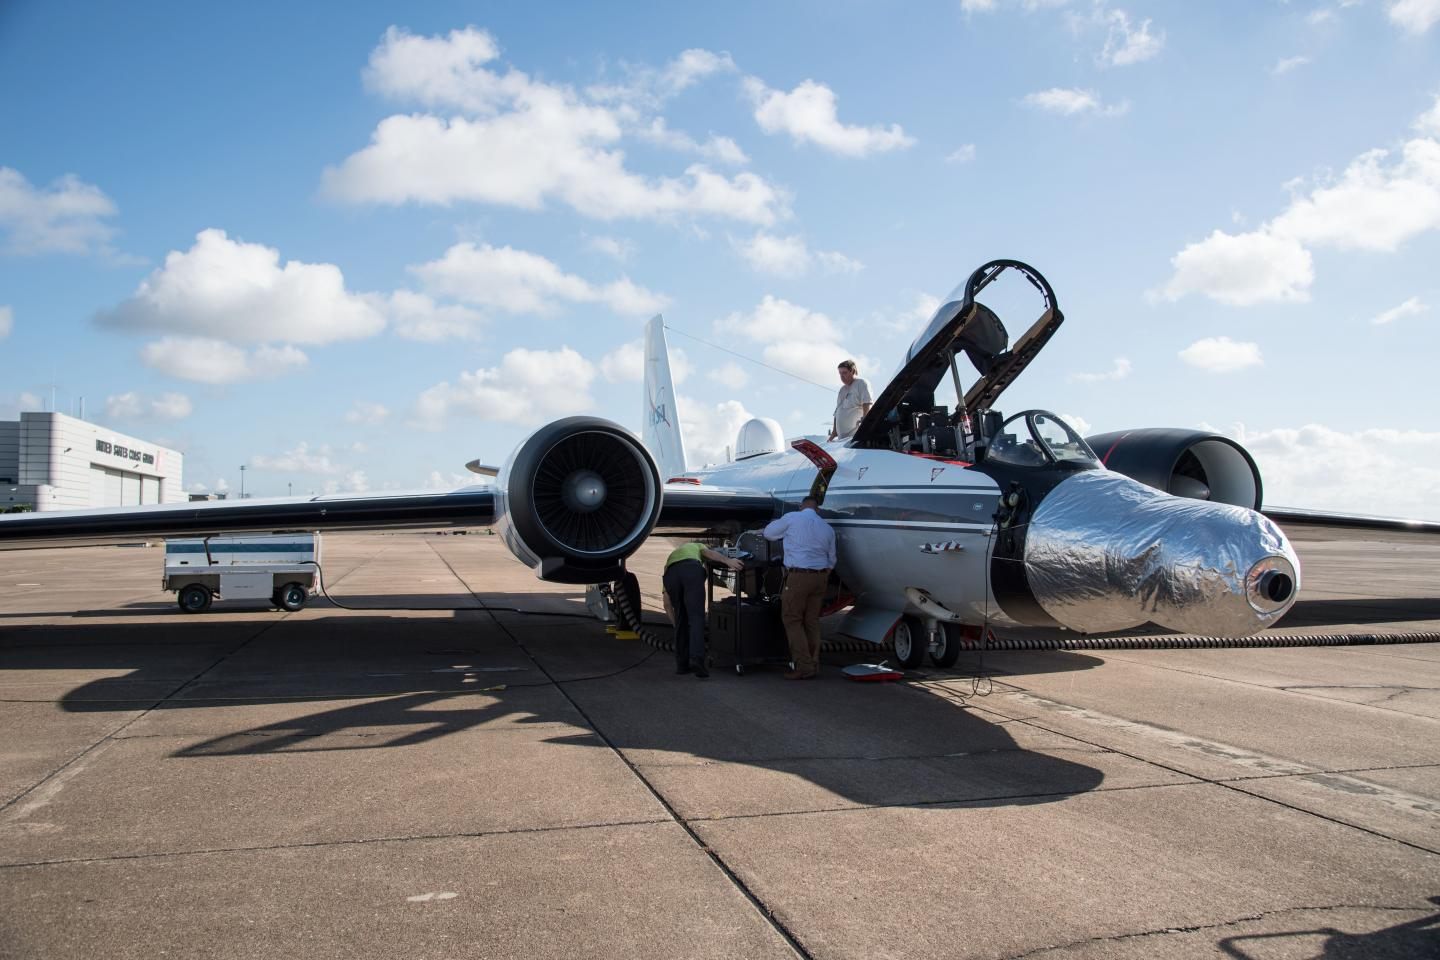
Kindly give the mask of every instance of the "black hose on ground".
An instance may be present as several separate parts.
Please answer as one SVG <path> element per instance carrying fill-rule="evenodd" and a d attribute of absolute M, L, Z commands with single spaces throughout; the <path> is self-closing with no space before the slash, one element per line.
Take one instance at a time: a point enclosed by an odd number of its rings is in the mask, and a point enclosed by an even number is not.
<path fill-rule="evenodd" d="M 1380 645 L 1435 642 L 1440 641 L 1440 632 L 1414 632 L 1393 634 L 1357 633 L 1253 636 L 1247 637 L 1173 636 L 1025 638 L 1001 638 L 991 635 L 985 642 L 962 641 L 961 650 L 1113 650 L 1241 648 L 1272 648 L 1318 646 Z"/>

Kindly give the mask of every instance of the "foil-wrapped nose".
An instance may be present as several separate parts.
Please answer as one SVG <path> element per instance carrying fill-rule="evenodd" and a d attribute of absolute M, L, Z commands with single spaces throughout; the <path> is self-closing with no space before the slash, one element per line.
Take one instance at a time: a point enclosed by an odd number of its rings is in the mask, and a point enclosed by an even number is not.
<path fill-rule="evenodd" d="M 1300 586 L 1300 562 L 1287 538 L 1269 518 L 1244 508 L 1171 496 L 1121 475 L 1104 471 L 1085 471 L 1056 486 L 1035 509 L 1026 534 L 1023 563 L 1032 594 L 1044 611 L 1065 627 L 1087 633 L 1114 631 L 1152 622 L 1174 631 L 1213 636 L 1246 636 L 1274 623 L 1293 605 Z"/>

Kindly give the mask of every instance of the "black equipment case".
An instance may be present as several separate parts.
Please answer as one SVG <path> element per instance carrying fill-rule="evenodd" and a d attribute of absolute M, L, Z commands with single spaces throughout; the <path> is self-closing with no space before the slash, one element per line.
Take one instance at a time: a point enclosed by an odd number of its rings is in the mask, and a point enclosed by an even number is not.
<path fill-rule="evenodd" d="M 781 608 L 779 599 L 765 601 L 745 600 L 738 594 L 711 603 L 708 615 L 710 646 L 718 661 L 733 663 L 737 674 L 743 674 L 746 667 L 766 663 L 789 663 L 788 644 L 781 619 Z"/>

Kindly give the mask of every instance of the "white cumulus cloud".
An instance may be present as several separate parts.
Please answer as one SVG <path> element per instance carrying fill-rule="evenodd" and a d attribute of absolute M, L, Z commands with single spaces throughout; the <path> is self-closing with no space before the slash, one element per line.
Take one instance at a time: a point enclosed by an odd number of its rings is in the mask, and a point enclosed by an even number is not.
<path fill-rule="evenodd" d="M 643 341 L 637 339 L 616 348 L 603 356 L 599 366 L 601 374 L 609 382 L 641 382 L 644 378 L 644 356 Z M 693 368 L 685 352 L 677 347 L 668 347 L 672 381 L 676 385 L 683 383 L 693 372 Z"/>
<path fill-rule="evenodd" d="M 834 153 L 856 157 L 910 147 L 916 142 L 896 123 L 888 127 L 847 125 L 839 122 L 836 95 L 829 87 L 808 79 L 788 93 L 769 88 L 757 78 L 749 77 L 745 81 L 745 88 L 754 105 L 754 117 L 763 131 L 769 134 L 788 133 L 796 143 L 809 142 Z"/>
<path fill-rule="evenodd" d="M 145 345 L 141 351 L 141 359 L 146 365 L 176 378 L 212 384 L 225 384 L 272 378 L 296 371 L 307 365 L 309 359 L 302 351 L 288 344 L 277 346 L 263 344 L 250 350 L 216 339 L 185 337 L 165 337 L 160 340 Z"/>
<path fill-rule="evenodd" d="M 1389 5 L 1387 11 L 1390 20 L 1408 32 L 1415 34 L 1424 34 L 1440 19 L 1440 0 L 1392 0 Z"/>
<path fill-rule="evenodd" d="M 730 360 L 710 370 L 707 374 L 708 378 L 730 389 L 742 389 L 749 383 L 749 374 L 738 364 Z"/>
<path fill-rule="evenodd" d="M 1339 177 L 1323 180 L 1307 192 L 1295 191 L 1287 208 L 1254 231 L 1232 235 L 1216 229 L 1207 239 L 1187 245 L 1171 262 L 1176 271 L 1161 293 L 1171 301 L 1189 293 L 1201 293 L 1226 304 L 1245 305 L 1268 301 L 1304 301 L 1315 276 L 1310 248 L 1391 252 L 1419 234 L 1440 228 L 1440 140 L 1423 137 L 1407 141 L 1397 151 L 1370 150 L 1356 158 Z M 1416 125 L 1425 125 L 1428 112 Z"/>
<path fill-rule="evenodd" d="M 1299 427 L 1248 431 L 1243 425 L 1227 431 L 1253 455 L 1263 475 L 1265 505 L 1440 521 L 1440 432 L 1378 428 L 1346 432 L 1316 423 Z"/>
<path fill-rule="evenodd" d="M 1187 364 L 1198 369 L 1216 373 L 1227 373 L 1253 366 L 1262 365 L 1263 361 L 1258 344 L 1251 342 L 1237 342 L 1225 336 L 1200 339 L 1178 353 L 1179 357 Z"/>
<path fill-rule="evenodd" d="M 1272 67 L 1271 73 L 1275 75 L 1283 75 L 1301 66 L 1307 65 L 1311 62 L 1309 58 L 1304 56 L 1295 56 L 1281 59 Z"/>
<path fill-rule="evenodd" d="M 595 367 L 572 348 L 563 347 L 554 351 L 515 349 L 504 355 L 499 366 L 461 373 L 456 383 L 442 382 L 421 393 L 416 402 L 416 421 L 423 427 L 434 429 L 450 416 L 459 415 L 489 421 L 531 424 L 585 411 L 594 404 L 589 389 L 595 375 Z"/>
<path fill-rule="evenodd" d="M 619 104 L 635 110 L 652 111 L 690 87 L 712 75 L 735 72 L 736 67 L 729 53 L 719 53 L 699 48 L 693 48 L 684 51 L 662 69 L 641 65 L 625 65 L 626 78 L 622 82 L 592 85 L 586 92 L 594 101 Z"/>
<path fill-rule="evenodd" d="M 376 403 L 357 400 L 346 414 L 344 418 L 347 423 L 367 425 L 377 425 L 384 422 L 389 417 L 389 411 L 384 405 Z"/>
<path fill-rule="evenodd" d="M 105 401 L 107 417 L 113 419 L 136 420 L 146 419 L 157 420 L 178 420 L 190 415 L 193 408 L 192 402 L 185 394 L 169 392 L 156 397 L 150 397 L 134 391 L 108 396 Z"/>
<path fill-rule="evenodd" d="M 959 164 L 972 162 L 976 158 L 977 152 L 977 147 L 973 144 L 964 144 L 946 156 L 944 160 L 948 163 Z"/>
<path fill-rule="evenodd" d="M 13 308 L 7 305 L 0 305 L 0 340 L 6 337 L 13 331 Z"/>
<path fill-rule="evenodd" d="M 874 377 L 869 361 L 845 348 L 842 343 L 842 333 L 830 318 L 824 314 L 767 294 L 755 308 L 748 312 L 735 312 L 716 322 L 717 333 L 740 335 L 762 346 L 762 360 L 771 366 L 823 386 L 832 382 L 839 388 L 836 367 L 841 360 L 854 358 L 861 367 L 861 377 Z"/>
<path fill-rule="evenodd" d="M 256 454 L 251 458 L 250 465 L 254 469 L 322 475 L 332 475 L 344 472 L 348 468 L 332 460 L 332 452 L 328 444 L 312 448 L 307 441 L 300 441 L 292 449 L 276 455 Z"/>
<path fill-rule="evenodd" d="M 316 344 L 373 336 L 385 326 L 385 317 L 369 298 L 347 292 L 341 270 L 332 264 L 308 264 L 293 260 L 281 264 L 277 249 L 230 239 L 222 229 L 201 230 L 189 251 L 170 251 L 163 266 L 151 273 L 130 298 L 96 317 L 101 324 L 127 329 L 156 331 L 242 343 L 278 342 Z"/>
<path fill-rule="evenodd" d="M 1199 293 L 1226 304 L 1242 306 L 1269 301 L 1303 301 L 1308 299 L 1308 289 L 1314 278 L 1313 257 L 1296 239 L 1262 231 L 1232 235 L 1216 229 L 1208 239 L 1187 245 L 1171 261 L 1175 272 L 1161 294 L 1172 301 L 1191 293 Z"/>
<path fill-rule="evenodd" d="M 1415 120 L 1413 127 L 1421 133 L 1433 136 L 1440 136 L 1440 96 L 1437 96 L 1431 106 Z"/>
<path fill-rule="evenodd" d="M 396 334 L 409 339 L 432 342 L 454 339 L 471 339 L 478 336 L 487 319 L 484 313 L 466 306 L 454 304 L 440 304 L 426 294 L 400 289 L 381 301 Z"/>
<path fill-rule="evenodd" d="M 1024 104 L 1043 111 L 1068 116 L 1073 116 L 1087 113 L 1102 116 L 1117 116 L 1126 113 L 1130 107 L 1127 101 L 1116 105 L 1106 105 L 1093 91 L 1074 88 L 1051 88 L 1027 94 L 1022 100 Z"/>
<path fill-rule="evenodd" d="M 586 245 L 592 250 L 622 263 L 627 261 L 633 256 L 635 249 L 635 244 L 630 240 L 603 235 L 585 237 Z"/>
<path fill-rule="evenodd" d="M 441 259 L 409 268 L 428 289 L 477 306 L 491 308 L 514 314 L 551 314 L 563 303 L 601 303 L 619 315 L 636 316 L 656 313 L 669 303 L 668 298 L 639 286 L 625 277 L 601 286 L 567 273 L 547 258 L 527 251 L 465 242 L 451 246 Z"/>
<path fill-rule="evenodd" d="M 554 199 L 589 217 L 658 219 L 680 215 L 716 216 L 767 225 L 786 215 L 787 197 L 762 178 L 746 171 L 729 178 L 694 163 L 679 177 L 642 177 L 627 169 L 619 146 L 627 117 L 606 105 L 589 102 L 567 87 L 540 82 L 515 69 L 500 73 L 487 67 L 499 54 L 491 35 L 468 27 L 441 37 L 416 37 L 392 27 L 371 57 L 366 84 L 387 96 L 457 113 L 448 117 L 420 113 L 393 115 L 379 122 L 369 145 L 323 173 L 322 188 L 327 195 L 342 202 L 400 204 L 410 202 L 443 205 L 465 200 L 538 210 Z M 692 57 L 674 76 L 696 76 L 700 58 Z M 728 161 L 738 152 L 717 141 L 709 148 Z"/>
<path fill-rule="evenodd" d="M 725 462 L 727 448 L 732 448 L 744 423 L 754 417 L 741 402 L 733 400 L 712 404 L 703 402 L 684 395 L 677 395 L 677 410 L 685 442 L 688 465 L 692 469 L 708 464 Z"/>
<path fill-rule="evenodd" d="M 734 166 L 743 166 L 749 162 L 749 158 L 732 138 L 711 134 L 703 143 L 683 132 L 670 128 L 664 118 L 656 117 L 647 125 L 640 126 L 634 131 L 637 138 L 664 148 L 697 155 L 716 162 Z"/>
<path fill-rule="evenodd" d="M 1428 305 L 1423 303 L 1418 297 L 1410 297 L 1399 305 L 1384 311 L 1371 319 L 1370 323 L 1376 325 L 1387 325 L 1398 319 L 1419 314 L 1428 310 Z"/>
<path fill-rule="evenodd" d="M 1111 66 L 1126 66 L 1152 59 L 1161 52 L 1165 41 L 1164 30 L 1152 35 L 1150 31 L 1151 21 L 1147 18 L 1138 27 L 1132 28 L 1129 16 L 1125 11 L 1114 8 L 1103 15 L 1108 28 L 1107 37 L 1100 58 L 1101 63 Z"/>
<path fill-rule="evenodd" d="M 111 243 L 116 231 L 108 222 L 118 211 L 113 201 L 97 187 L 71 175 L 62 176 L 43 189 L 31 185 L 26 177 L 13 168 L 0 167 L 0 252 L 24 255 L 49 253 L 112 254 Z"/>
<path fill-rule="evenodd" d="M 1127 378 L 1132 370 L 1132 363 L 1127 357 L 1117 357 L 1114 361 L 1112 367 L 1109 371 L 1097 373 L 1090 373 L 1084 372 L 1072 374 L 1069 379 L 1074 382 L 1094 382 L 1117 381 Z"/>
<path fill-rule="evenodd" d="M 801 236 L 776 236 L 760 230 L 749 239 L 732 240 L 732 245 L 750 267 L 758 272 L 781 276 L 799 276 L 816 267 L 826 273 L 851 273 L 863 269 L 862 263 L 841 253 L 833 251 L 811 251 Z"/>

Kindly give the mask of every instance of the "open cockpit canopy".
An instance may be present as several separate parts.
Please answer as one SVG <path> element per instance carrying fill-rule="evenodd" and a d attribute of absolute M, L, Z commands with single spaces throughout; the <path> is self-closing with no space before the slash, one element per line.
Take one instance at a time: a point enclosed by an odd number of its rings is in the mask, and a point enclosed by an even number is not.
<path fill-rule="evenodd" d="M 1034 358 L 1064 320 L 1051 287 L 1042 275 L 1031 266 L 1015 260 L 994 260 L 980 267 L 941 305 L 922 334 L 909 347 L 904 365 L 879 396 L 852 438 L 851 446 L 888 449 L 973 460 L 976 446 L 988 442 L 986 425 L 999 418 L 986 417 L 997 399 Z M 975 297 L 1001 275 L 1010 269 L 1019 273 L 1042 295 L 1043 307 L 1039 317 L 1013 345 L 999 316 Z M 954 411 L 935 405 L 935 393 L 947 373 L 952 377 L 959 402 Z M 980 377 L 965 390 L 957 361 L 963 354 Z"/>

